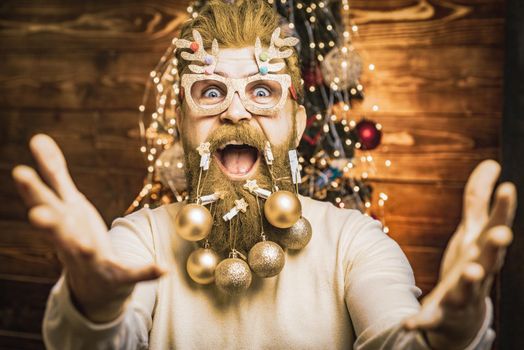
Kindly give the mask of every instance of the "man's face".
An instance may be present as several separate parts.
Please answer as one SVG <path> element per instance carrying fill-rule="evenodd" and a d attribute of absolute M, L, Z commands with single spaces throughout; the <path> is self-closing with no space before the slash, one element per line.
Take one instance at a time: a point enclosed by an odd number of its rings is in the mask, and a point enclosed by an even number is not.
<path fill-rule="evenodd" d="M 281 189 L 293 190 L 290 178 L 290 172 L 287 151 L 297 145 L 305 124 L 304 107 L 294 108 L 294 103 L 289 94 L 282 108 L 269 115 L 255 115 L 246 109 L 236 92 L 230 104 L 222 113 L 214 115 L 203 115 L 189 108 L 187 101 L 182 101 L 182 113 L 178 113 L 178 123 L 183 143 L 186 163 L 186 174 L 190 201 L 194 201 L 199 195 L 206 195 L 219 191 L 226 195 L 211 207 L 215 222 L 209 238 L 212 248 L 225 255 L 229 249 L 233 248 L 246 252 L 259 240 L 262 229 L 270 238 L 272 233 L 260 210 L 264 203 L 242 187 L 247 180 L 256 180 L 260 187 L 271 190 L 273 183 Z M 244 78 L 258 73 L 258 67 L 254 58 L 254 47 L 236 49 L 221 49 L 216 67 L 215 74 L 231 78 Z M 209 169 L 200 177 L 200 156 L 196 149 L 202 142 L 210 142 L 212 157 Z M 238 214 L 233 225 L 223 221 L 222 216 L 234 206 L 234 201 L 243 197 L 248 204 L 247 212 Z M 209 84 L 200 90 L 184 91 L 185 95 L 193 92 L 192 96 L 210 98 L 227 92 L 213 90 L 213 85 Z M 270 142 L 275 159 L 271 171 L 265 162 L 263 149 L 266 141 Z M 277 179 L 275 184 L 271 178 Z"/>
<path fill-rule="evenodd" d="M 254 115 L 245 108 L 237 92 L 229 106 L 224 112 L 217 115 L 203 116 L 196 115 L 191 109 L 187 107 L 187 103 L 183 103 L 183 114 L 178 120 L 180 129 L 187 145 L 193 149 L 203 142 L 207 141 L 211 133 L 222 125 L 228 124 L 233 125 L 245 123 L 261 133 L 274 146 L 281 146 L 290 141 L 290 137 L 294 134 L 299 138 L 302 132 L 305 121 L 305 114 L 302 105 L 298 108 L 296 124 L 294 122 L 293 109 L 294 103 L 289 94 L 287 100 L 282 109 L 269 116 Z M 220 49 L 219 58 L 215 70 L 215 74 L 231 78 L 244 78 L 258 73 L 258 67 L 254 57 L 254 47 Z M 246 151 L 230 157 L 217 157 L 222 170 L 231 180 L 243 180 L 251 177 L 263 160 L 260 153 L 255 158 Z M 297 147 L 298 140 L 291 140 L 291 147 Z M 185 91 L 187 95 L 191 91 Z"/>

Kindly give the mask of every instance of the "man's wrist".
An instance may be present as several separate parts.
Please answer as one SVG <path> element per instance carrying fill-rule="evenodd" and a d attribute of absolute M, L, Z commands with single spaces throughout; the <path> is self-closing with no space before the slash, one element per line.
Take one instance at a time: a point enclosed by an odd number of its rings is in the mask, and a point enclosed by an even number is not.
<path fill-rule="evenodd" d="M 492 314 L 492 306 L 488 297 L 480 302 L 481 304 L 475 309 L 480 311 L 477 315 L 473 315 L 466 317 L 457 318 L 436 330 L 432 330 L 422 331 L 423 337 L 430 349 L 435 350 L 454 350 L 475 349 L 478 344 L 488 330 L 491 322 Z"/>

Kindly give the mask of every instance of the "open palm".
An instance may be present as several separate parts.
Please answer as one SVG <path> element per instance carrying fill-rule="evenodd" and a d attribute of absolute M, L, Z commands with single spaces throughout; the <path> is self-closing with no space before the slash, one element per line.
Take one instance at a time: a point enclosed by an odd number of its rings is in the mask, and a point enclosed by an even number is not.
<path fill-rule="evenodd" d="M 407 320 L 405 324 L 408 329 L 418 329 L 426 331 L 430 344 L 436 349 L 461 349 L 472 340 L 479 330 L 485 317 L 485 298 L 489 295 L 495 274 L 499 272 L 503 264 L 505 252 L 512 240 L 511 226 L 513 221 L 516 205 L 516 189 L 512 183 L 504 183 L 498 186 L 495 192 L 493 205 L 490 211 L 490 200 L 500 172 L 500 166 L 494 161 L 489 160 L 481 163 L 472 173 L 465 188 L 462 220 L 446 249 L 441 267 L 439 282 L 433 291 L 423 300 L 420 312 Z"/>
<path fill-rule="evenodd" d="M 112 249 L 107 227 L 96 209 L 75 186 L 67 168 L 64 156 L 55 142 L 48 136 L 40 134 L 33 137 L 30 142 L 30 148 L 42 177 L 31 167 L 21 165 L 14 168 L 12 174 L 21 196 L 29 209 L 29 220 L 33 225 L 46 231 L 54 244 L 58 256 L 64 267 L 66 279 L 78 308 L 94 321 L 106 321 L 118 315 L 125 301 L 132 291 L 137 282 L 154 279 L 162 275 L 162 269 L 155 265 L 151 265 L 138 268 L 132 268 L 119 263 Z"/>

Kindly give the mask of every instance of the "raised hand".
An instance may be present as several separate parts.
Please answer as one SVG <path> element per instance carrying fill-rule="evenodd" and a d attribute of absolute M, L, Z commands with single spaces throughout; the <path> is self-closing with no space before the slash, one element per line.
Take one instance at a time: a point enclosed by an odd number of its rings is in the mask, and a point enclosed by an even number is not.
<path fill-rule="evenodd" d="M 58 146 L 49 136 L 41 134 L 33 137 L 30 142 L 30 148 L 43 178 L 31 167 L 21 165 L 14 168 L 12 174 L 21 196 L 29 209 L 29 221 L 35 226 L 45 230 L 54 244 L 58 256 L 62 263 L 66 273 L 66 281 L 70 288 L 76 306 L 91 320 L 97 322 L 109 321 L 117 317 L 137 282 L 159 278 L 164 272 L 157 264 L 135 268 L 125 266 L 118 261 L 112 249 L 106 225 L 95 208 L 75 186 L 68 171 L 64 157 Z"/>
<path fill-rule="evenodd" d="M 511 226 L 513 221 L 516 205 L 516 190 L 513 184 L 508 182 L 499 185 L 495 193 L 493 205 L 490 212 L 490 199 L 500 172 L 500 166 L 495 161 L 489 160 L 481 163 L 472 173 L 465 188 L 462 220 L 446 249 L 441 267 L 439 282 L 433 291 L 424 298 L 421 309 L 417 314 L 407 319 L 403 325 L 408 329 L 418 329 L 424 331 L 431 346 L 435 349 L 462 349 L 470 343 L 478 332 L 485 317 L 485 298 L 489 295 L 495 274 L 499 272 L 503 264 L 505 252 L 512 240 Z"/>

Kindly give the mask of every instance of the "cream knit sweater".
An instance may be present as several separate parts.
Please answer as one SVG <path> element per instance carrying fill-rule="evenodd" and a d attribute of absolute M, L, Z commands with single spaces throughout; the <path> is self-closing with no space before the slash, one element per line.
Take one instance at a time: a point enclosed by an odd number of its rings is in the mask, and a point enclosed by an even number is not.
<path fill-rule="evenodd" d="M 267 279 L 255 278 L 247 293 L 238 297 L 225 297 L 217 291 L 215 286 L 199 286 L 189 280 L 185 268 L 187 257 L 194 248 L 193 244 L 178 237 L 174 231 L 173 220 L 181 204 L 172 204 L 152 210 L 144 209 L 114 221 L 110 233 L 115 250 L 123 261 L 138 266 L 155 261 L 162 265 L 172 267 L 172 271 L 160 280 L 138 284 L 123 314 L 111 323 L 95 324 L 84 318 L 70 302 L 68 289 L 61 278 L 53 289 L 48 301 L 43 328 L 45 343 L 49 349 L 300 349 L 429 349 L 418 332 L 405 332 L 400 326 L 401 321 L 418 310 L 420 290 L 416 287 L 411 267 L 399 246 L 382 231 L 380 223 L 354 210 L 338 209 L 331 204 L 300 197 L 304 215 L 312 224 L 313 236 L 308 246 L 299 252 L 287 251 L 285 268 L 278 276 Z M 490 301 L 483 327 L 468 349 L 489 349 L 495 334 L 489 327 L 492 313 Z"/>

